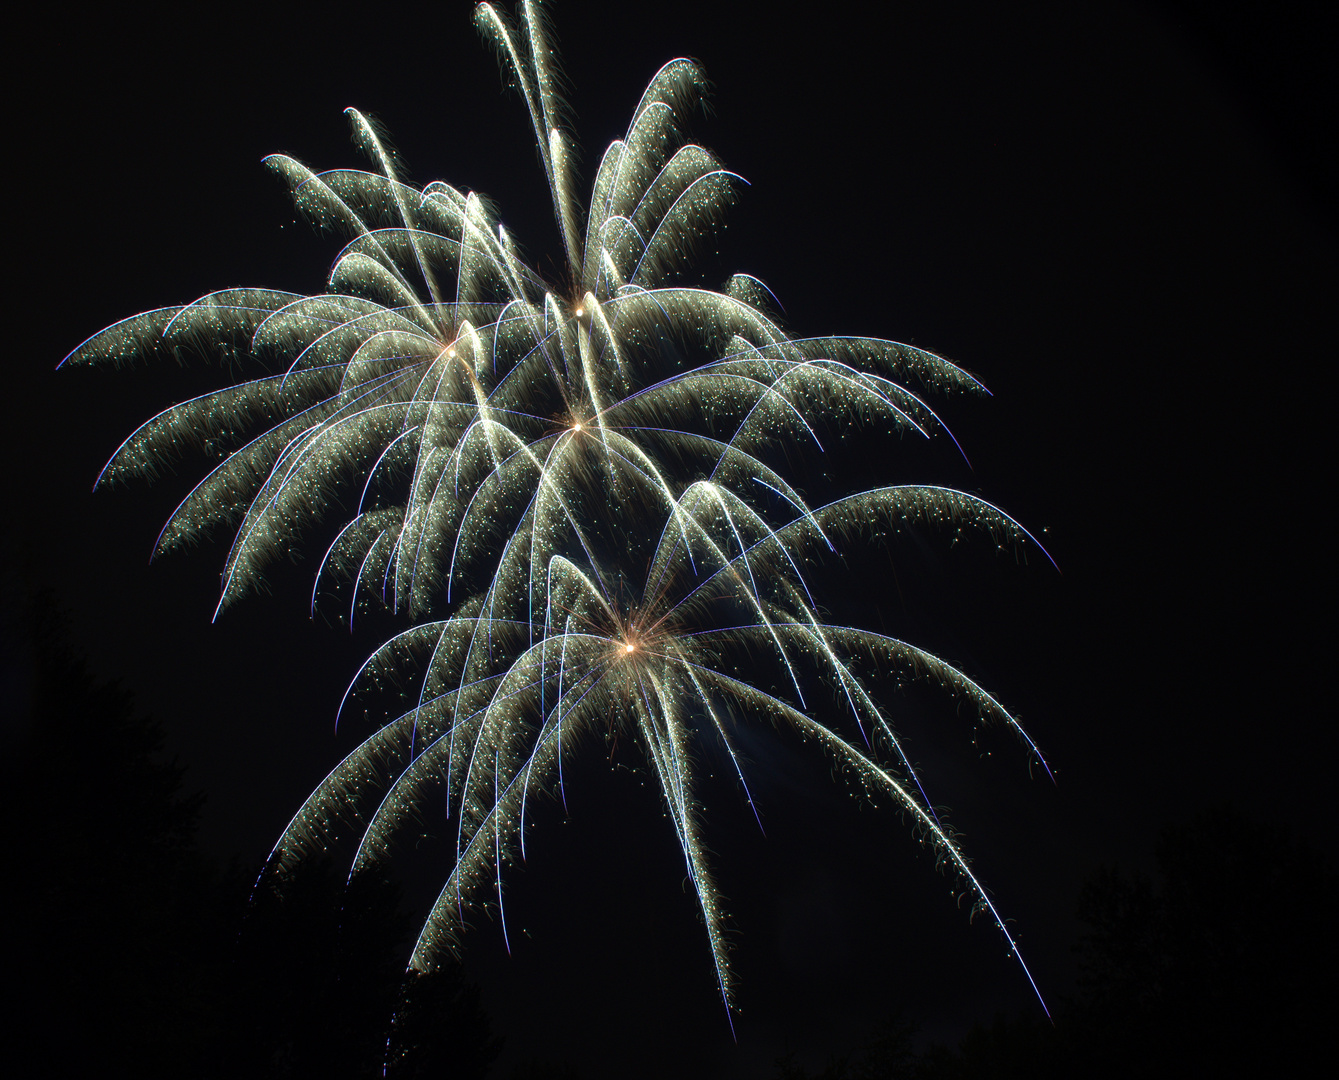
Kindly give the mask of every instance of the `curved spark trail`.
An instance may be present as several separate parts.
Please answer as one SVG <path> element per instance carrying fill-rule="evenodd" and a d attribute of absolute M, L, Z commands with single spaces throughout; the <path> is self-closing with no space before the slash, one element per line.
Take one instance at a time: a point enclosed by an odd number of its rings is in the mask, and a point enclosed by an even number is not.
<path fill-rule="evenodd" d="M 819 501 L 804 495 L 791 463 L 825 453 L 818 432 L 854 433 L 858 427 L 957 442 L 923 399 L 931 392 L 985 393 L 979 380 L 940 356 L 889 340 L 791 336 L 776 318 L 777 302 L 760 279 L 740 273 L 718 290 L 678 283 L 737 195 L 741 179 L 682 133 L 707 84 L 695 62 L 672 60 L 653 77 L 625 133 L 600 158 L 587 207 L 577 202 L 575 144 L 561 126 L 551 32 L 536 1 L 515 19 L 484 3 L 475 18 L 522 98 L 535 133 L 564 253 L 557 281 L 522 262 L 510 234 L 479 195 L 438 182 L 407 186 L 379 128 L 353 109 L 347 114 L 371 169 L 316 172 L 282 154 L 266 159 L 308 221 L 345 239 L 320 295 L 234 288 L 118 322 L 77 347 L 63 363 L 81 365 L 200 353 L 261 363 L 276 371 L 166 409 L 130 435 L 101 472 L 99 484 L 151 476 L 194 449 L 219 459 L 163 527 L 155 552 L 173 550 L 218 527 L 235 535 L 223 569 L 220 611 L 258 585 L 266 563 L 293 550 L 311 520 L 354 507 L 321 560 L 310 603 L 348 612 L 377 603 L 411 622 L 362 665 L 350 694 L 408 676 L 418 692 L 324 779 L 282 833 L 273 858 L 286 871 L 357 820 L 356 870 L 386 856 L 428 798 L 445 796 L 455 837 L 445 883 L 413 950 L 411 966 L 425 970 L 456 945 L 471 906 L 501 906 L 505 870 L 523 850 L 528 805 L 539 792 L 563 797 L 562 757 L 590 735 L 636 745 L 656 779 L 699 903 L 727 1012 L 734 994 L 722 905 L 706 850 L 697 746 L 721 744 L 756 816 L 732 734 L 742 725 L 766 722 L 818 746 L 867 794 L 901 809 L 1022 960 L 1001 916 L 929 797 L 891 717 L 869 689 L 879 674 L 927 681 L 1016 735 L 1025 754 L 1046 766 L 1037 747 L 997 699 L 944 660 L 889 636 L 826 622 L 805 566 L 872 531 L 942 526 L 1011 547 L 1039 547 L 1018 522 L 980 497 L 938 486 L 882 486 Z"/>

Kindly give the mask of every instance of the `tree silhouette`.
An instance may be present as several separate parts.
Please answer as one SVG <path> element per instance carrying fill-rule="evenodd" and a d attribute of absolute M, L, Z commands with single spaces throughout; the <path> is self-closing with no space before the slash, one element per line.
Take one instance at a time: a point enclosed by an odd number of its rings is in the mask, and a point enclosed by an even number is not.
<path fill-rule="evenodd" d="M 788 1053 L 776 1062 L 776 1080 L 911 1080 L 920 1075 L 924 1064 L 912 1049 L 916 1025 L 895 1014 L 884 1022 L 880 1030 L 853 1053 L 840 1053 L 832 1056 L 822 1071 L 812 1076 L 797 1062 L 793 1053 Z"/>
<path fill-rule="evenodd" d="M 392 1077 L 440 1075 L 449 1054 L 452 1077 L 482 1078 L 500 1049 L 474 988 L 452 967 L 424 977 L 403 972 L 411 925 L 399 910 L 400 890 L 374 872 L 346 881 L 329 864 L 316 863 L 285 879 L 268 875 L 254 892 L 250 873 L 214 870 L 196 849 L 195 832 L 203 797 L 184 793 L 180 764 L 164 759 L 164 729 L 136 711 L 131 695 L 115 684 L 97 680 L 73 648 L 50 593 L 17 601 L 6 595 L 10 654 L 19 656 L 21 714 L 6 732 L 5 782 L 16 825 L 11 831 L 14 872 L 4 894 L 11 988 L 17 988 L 5 1061 L 12 1074 L 262 1077 L 380 1077 L 385 1063 Z"/>
<path fill-rule="evenodd" d="M 1079 913 L 1091 928 L 1080 946 L 1084 972 L 1080 1020 L 1091 1066 L 1100 1075 L 1162 1076 L 1190 1069 L 1225 1075 L 1278 1071 L 1307 1062 L 1325 1020 L 1324 1011 L 1332 993 L 1337 938 L 1330 909 L 1336 884 L 1334 872 L 1304 843 L 1293 841 L 1275 825 L 1247 821 L 1232 809 L 1215 809 L 1185 825 L 1165 828 L 1155 849 L 1157 881 L 1108 869 L 1092 878 L 1081 893 Z"/>
<path fill-rule="evenodd" d="M 1078 997 L 1057 1010 L 1054 1024 L 1033 1012 L 976 1025 L 955 1049 L 937 1045 L 915 1054 L 908 1029 L 890 1028 L 891 1041 L 834 1057 L 823 1071 L 811 1076 L 790 1057 L 777 1062 L 776 1080 L 880 1080 L 906 1077 L 939 1080 L 1151 1077 L 1305 1075 L 1321 1053 L 1339 950 L 1330 904 L 1337 884 L 1335 874 L 1307 844 L 1292 840 L 1273 824 L 1249 821 L 1229 808 L 1207 811 L 1187 824 L 1165 827 L 1155 845 L 1155 877 L 1105 867 L 1088 879 L 1081 891 L 1077 911 L 1089 928 L 1078 945 L 1082 968 Z"/>
<path fill-rule="evenodd" d="M 48 593 L 9 605 L 26 648 L 27 707 L 5 759 L 5 788 L 11 810 L 11 877 L 4 894 L 13 986 L 20 987 L 10 1058 L 38 1063 L 47 1073 L 130 1069 L 142 1075 L 171 1074 L 189 1057 L 189 1048 L 217 1037 L 210 1001 L 217 961 L 211 950 L 218 938 L 216 894 L 192 845 L 202 797 L 183 794 L 181 766 L 163 759 L 164 736 L 159 724 L 136 713 L 131 696 L 116 684 L 98 681 L 68 643 L 64 623 Z"/>
<path fill-rule="evenodd" d="M 442 1075 L 449 1060 L 452 1077 L 482 1078 L 501 1047 L 480 1007 L 478 989 L 466 985 L 457 968 L 447 966 L 429 976 L 404 972 L 412 922 L 400 910 L 400 889 L 373 870 L 346 880 L 331 860 L 307 866 L 288 879 L 269 874 L 256 891 L 241 928 L 230 973 L 229 1030 L 245 1033 L 225 1074 L 283 1077 L 379 1077 L 384 1065 L 392 1078 Z"/>

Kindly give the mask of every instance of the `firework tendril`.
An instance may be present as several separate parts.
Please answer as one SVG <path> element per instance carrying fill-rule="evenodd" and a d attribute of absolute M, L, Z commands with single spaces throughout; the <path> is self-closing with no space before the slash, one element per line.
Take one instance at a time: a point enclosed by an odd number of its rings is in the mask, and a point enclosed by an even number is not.
<path fill-rule="evenodd" d="M 888 340 L 790 336 L 761 280 L 739 273 L 718 290 L 680 284 L 702 239 L 720 224 L 742 183 L 707 150 L 684 140 L 685 122 L 706 91 L 704 72 L 690 59 L 671 60 L 651 80 L 624 136 L 603 153 L 587 209 L 577 202 L 574 142 L 564 131 L 551 30 L 538 3 L 525 2 L 517 19 L 482 3 L 474 19 L 527 107 L 564 251 L 560 284 L 529 266 L 485 199 L 440 182 L 409 187 L 381 130 L 350 108 L 354 140 L 373 167 L 316 172 L 282 154 L 266 159 L 307 221 L 346 238 L 321 295 L 235 288 L 117 322 L 73 350 L 64 364 L 117 364 L 194 354 L 254 363 L 267 373 L 167 409 L 136 430 L 106 463 L 99 485 L 155 475 L 194 449 L 221 459 L 175 509 L 156 542 L 160 554 L 219 530 L 233 537 L 223 570 L 219 611 L 255 588 L 267 563 L 298 545 L 304 526 L 342 507 L 357 507 L 320 559 L 311 604 L 354 615 L 360 606 L 383 604 L 408 623 L 363 664 L 344 699 L 411 678 L 411 707 L 388 717 L 319 784 L 280 836 L 271 863 L 283 874 L 354 829 L 353 874 L 385 857 L 430 799 L 446 799 L 453 842 L 445 883 L 418 937 L 409 966 L 427 971 L 458 946 L 472 907 L 502 908 L 505 869 L 522 855 L 537 797 L 563 798 L 563 757 L 593 737 L 635 744 L 658 783 L 700 907 L 727 1017 L 734 1001 L 724 906 L 705 847 L 700 758 L 708 743 L 723 751 L 755 815 L 737 731 L 764 722 L 819 747 L 859 791 L 899 808 L 1023 963 L 1011 934 L 927 792 L 872 680 L 928 681 L 1016 735 L 1027 755 L 1049 773 L 1041 753 L 1013 716 L 963 672 L 908 642 L 824 619 L 805 572 L 840 543 L 899 528 L 945 526 L 1010 547 L 1039 547 L 1017 521 L 978 496 L 938 486 L 882 486 L 816 502 L 788 464 L 822 448 L 820 431 L 871 423 L 920 438 L 948 433 L 924 398 L 929 392 L 985 392 L 976 378 L 940 356 Z"/>

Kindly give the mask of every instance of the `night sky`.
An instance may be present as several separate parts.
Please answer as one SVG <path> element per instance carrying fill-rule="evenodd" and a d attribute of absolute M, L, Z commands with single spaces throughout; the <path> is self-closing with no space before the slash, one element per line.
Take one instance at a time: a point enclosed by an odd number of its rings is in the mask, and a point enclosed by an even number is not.
<path fill-rule="evenodd" d="M 1057 564 L 950 547 L 944 537 L 853 559 L 832 605 L 952 660 L 1019 714 L 1057 772 L 1054 786 L 1005 738 L 974 749 L 965 720 L 930 695 L 907 702 L 904 726 L 931 787 L 1012 927 L 1048 1001 L 1073 992 L 1078 883 L 1100 865 L 1148 866 L 1157 829 L 1224 801 L 1334 851 L 1332 557 L 1325 482 L 1336 287 L 1332 73 L 1321 74 L 1327 30 L 1312 9 L 1135 5 L 814 5 L 786 20 L 772 3 L 563 4 L 556 18 L 587 182 L 657 68 L 679 54 L 699 58 L 714 84 L 713 112 L 690 131 L 749 182 L 706 274 L 713 286 L 738 269 L 768 281 L 794 333 L 890 337 L 944 354 L 980 376 L 994 396 L 933 402 L 971 459 L 970 470 L 945 439 L 872 464 L 882 477 L 958 485 L 1001 506 L 1043 540 Z M 116 319 L 238 284 L 318 292 L 338 245 L 302 224 L 260 158 L 280 150 L 319 168 L 360 165 L 341 110 L 351 104 L 382 119 L 420 186 L 435 178 L 488 194 L 539 265 L 553 267 L 559 244 L 523 106 L 470 25 L 468 3 L 331 15 L 260 7 L 161 23 L 114 6 L 75 20 L 57 9 L 38 16 L 9 96 L 9 292 L 7 545 L 35 584 L 52 586 L 96 672 L 120 679 L 165 727 L 192 789 L 208 793 L 201 838 L 208 851 L 259 865 L 295 808 L 359 735 L 356 725 L 333 732 L 335 705 L 379 636 L 306 616 L 312 571 L 326 543 L 314 532 L 302 563 L 274 567 L 270 588 L 211 621 L 224 542 L 147 564 L 159 527 L 199 474 L 90 495 L 96 473 L 127 433 L 159 409 L 241 375 L 216 369 L 52 372 L 69 349 Z M 764 1076 L 787 1046 L 815 1063 L 900 1009 L 930 1038 L 951 1039 L 996 1012 L 1036 1008 L 1029 986 L 989 925 L 970 922 L 894 810 L 850 799 L 822 761 L 763 731 L 746 747 L 766 837 L 730 783 L 713 790 L 707 828 L 733 921 L 740 1008 L 732 1040 L 672 828 L 635 753 L 587 761 L 568 774 L 569 811 L 546 805 L 508 895 L 511 957 L 495 922 L 478 921 L 463 960 L 508 1048 L 496 1072 L 528 1054 L 571 1059 L 590 1076 L 615 1075 L 636 1046 L 653 1052 L 641 1075 Z M 426 906 L 446 872 L 404 858 L 410 901 Z"/>

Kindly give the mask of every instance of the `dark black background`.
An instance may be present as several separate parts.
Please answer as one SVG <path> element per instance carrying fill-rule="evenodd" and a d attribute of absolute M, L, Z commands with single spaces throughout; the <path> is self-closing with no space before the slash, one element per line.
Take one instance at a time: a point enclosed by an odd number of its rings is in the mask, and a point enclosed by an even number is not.
<path fill-rule="evenodd" d="M 692 133 L 750 181 L 722 245 L 721 273 L 747 269 L 772 285 L 795 332 L 888 336 L 942 352 L 981 376 L 995 396 L 942 407 L 975 471 L 946 449 L 886 461 L 886 474 L 979 490 L 1042 537 L 1061 569 L 926 543 L 879 559 L 852 562 L 849 605 L 957 663 L 1017 710 L 1056 768 L 1058 784 L 1029 776 L 1024 757 L 1003 741 L 980 761 L 948 710 L 912 703 L 919 761 L 1006 915 L 1048 999 L 1072 991 L 1077 883 L 1101 863 L 1145 864 L 1158 826 L 1222 801 L 1333 848 L 1332 542 L 1323 540 L 1336 276 L 1330 25 L 1309 5 L 810 5 L 784 17 L 775 4 L 682 3 L 562 5 L 556 19 L 587 176 L 658 66 L 678 54 L 700 58 L 715 84 L 714 110 Z M 88 493 L 103 460 L 152 411 L 233 377 L 231 372 L 51 372 L 87 336 L 123 316 L 236 284 L 318 291 L 336 246 L 301 225 L 259 159 L 280 150 L 321 168 L 358 163 L 340 110 L 352 104 L 383 119 L 420 184 L 436 178 L 487 193 L 541 265 L 559 249 L 522 103 L 503 86 L 461 3 L 339 12 L 310 5 L 214 8 L 168 19 L 122 8 L 31 13 L 8 94 L 7 531 L 16 559 L 72 613 L 78 646 L 166 724 L 191 786 L 208 793 L 202 842 L 258 865 L 292 812 L 358 734 L 331 728 L 340 693 L 377 638 L 306 618 L 313 562 L 275 568 L 271 596 L 251 598 L 210 625 L 222 545 L 146 565 L 158 527 L 194 479 L 183 474 L 146 490 Z M 728 784 L 712 793 L 711 841 L 734 918 L 740 1009 L 732 1041 L 671 829 L 633 756 L 589 762 L 569 779 L 569 815 L 550 808 L 529 839 L 530 863 L 509 892 L 510 958 L 495 922 L 477 926 L 464 959 L 509 1047 L 498 1069 L 528 1054 L 572 1059 L 591 1075 L 676 1075 L 763 1075 L 787 1045 L 814 1062 L 900 1008 L 941 1040 L 1000 1009 L 1030 1008 L 1031 990 L 990 927 L 969 922 L 893 811 L 852 801 L 818 761 L 762 736 L 749 750 L 767 838 Z M 445 873 L 405 860 L 411 899 L 422 906 Z"/>

